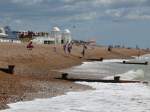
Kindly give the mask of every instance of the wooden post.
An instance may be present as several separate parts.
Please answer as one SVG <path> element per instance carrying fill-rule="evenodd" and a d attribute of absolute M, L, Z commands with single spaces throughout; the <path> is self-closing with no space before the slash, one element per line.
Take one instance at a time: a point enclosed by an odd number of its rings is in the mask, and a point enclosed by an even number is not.
<path fill-rule="evenodd" d="M 8 73 L 13 74 L 14 72 L 14 67 L 16 66 L 12 65 L 8 65 Z"/>
<path fill-rule="evenodd" d="M 67 79 L 68 73 L 62 73 L 62 79 Z"/>
<path fill-rule="evenodd" d="M 98 60 L 103 61 L 103 57 L 102 57 Z"/>
<path fill-rule="evenodd" d="M 145 65 L 148 65 L 148 62 L 146 60 Z"/>
<path fill-rule="evenodd" d="M 114 80 L 115 82 L 119 82 L 120 80 L 120 76 L 114 76 Z"/>

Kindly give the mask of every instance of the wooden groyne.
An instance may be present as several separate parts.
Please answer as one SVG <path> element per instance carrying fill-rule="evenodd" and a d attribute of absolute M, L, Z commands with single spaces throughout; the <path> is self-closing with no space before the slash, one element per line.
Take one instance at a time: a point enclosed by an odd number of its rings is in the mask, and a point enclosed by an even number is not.
<path fill-rule="evenodd" d="M 120 76 L 114 76 L 114 79 L 113 80 L 99 79 L 86 79 L 72 78 L 68 78 L 68 73 L 63 73 L 61 78 L 56 78 L 59 79 L 66 80 L 76 82 L 74 81 L 87 82 L 97 82 L 110 83 L 149 83 L 147 82 L 143 82 L 135 80 L 120 80 Z"/>
<path fill-rule="evenodd" d="M 8 65 L 8 68 L 0 68 L 0 71 L 11 74 L 15 73 L 14 72 L 15 65 Z"/>
<path fill-rule="evenodd" d="M 148 64 L 147 60 L 146 62 L 138 62 L 134 61 L 136 62 L 132 61 L 124 61 L 121 63 L 126 64 L 133 64 L 144 65 L 148 65 Z"/>
<path fill-rule="evenodd" d="M 87 82 L 97 82 L 110 83 L 140 83 L 142 81 L 136 81 L 122 80 L 117 81 L 115 80 L 111 80 L 97 79 L 64 79 L 66 80 L 76 82 L 74 81 Z"/>
<path fill-rule="evenodd" d="M 103 58 L 91 58 L 89 59 L 85 59 L 88 61 L 103 61 Z"/>

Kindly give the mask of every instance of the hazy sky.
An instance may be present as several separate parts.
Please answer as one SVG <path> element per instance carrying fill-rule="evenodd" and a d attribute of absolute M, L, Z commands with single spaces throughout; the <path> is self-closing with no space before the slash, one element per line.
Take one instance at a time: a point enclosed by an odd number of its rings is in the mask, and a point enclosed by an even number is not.
<path fill-rule="evenodd" d="M 150 7 L 150 0 L 0 0 L 0 26 L 10 25 L 12 29 L 17 30 L 22 30 L 45 31 L 50 31 L 53 26 L 59 26 L 62 30 L 66 28 L 70 29 L 75 39 L 86 39 L 84 40 L 92 39 L 96 39 L 98 43 L 103 44 L 120 44 L 124 45 L 133 46 L 139 45 L 141 47 L 150 47 Z"/>

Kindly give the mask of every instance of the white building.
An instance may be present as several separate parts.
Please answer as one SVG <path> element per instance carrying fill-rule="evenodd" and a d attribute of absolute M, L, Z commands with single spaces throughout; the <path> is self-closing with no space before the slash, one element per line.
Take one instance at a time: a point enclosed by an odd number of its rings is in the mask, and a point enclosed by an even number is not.
<path fill-rule="evenodd" d="M 72 38 L 71 37 L 71 33 L 69 29 L 64 29 L 66 30 L 62 31 L 57 27 L 53 27 L 51 33 L 50 32 L 50 37 L 55 38 L 55 43 L 58 44 L 63 44 L 67 42 L 71 42 Z"/>
<path fill-rule="evenodd" d="M 65 29 L 63 33 L 62 31 L 62 42 L 63 40 L 62 44 L 63 43 L 71 42 L 72 38 L 71 37 L 71 33 L 69 29 Z"/>
<path fill-rule="evenodd" d="M 50 37 L 54 38 L 55 40 L 55 44 L 61 44 L 62 41 L 61 36 L 61 32 L 59 28 L 57 27 L 53 27 L 51 33 L 50 32 Z"/>
<path fill-rule="evenodd" d="M 33 43 L 42 44 L 54 44 L 55 43 L 55 39 L 50 37 L 37 37 L 32 40 Z"/>
<path fill-rule="evenodd" d="M 52 30 L 51 30 L 49 35 L 47 36 L 39 36 L 35 37 L 32 41 L 35 43 L 40 44 L 63 44 L 67 42 L 71 42 L 72 38 L 71 40 L 71 31 L 70 33 L 69 29 L 64 29 L 66 30 L 62 31 L 57 27 L 53 27 Z"/>
<path fill-rule="evenodd" d="M 5 38 L 9 35 L 7 35 L 4 28 L 0 27 L 0 38 Z"/>
<path fill-rule="evenodd" d="M 0 42 L 8 42 L 17 43 L 21 43 L 21 41 L 16 39 L 17 38 L 12 38 L 11 39 L 12 35 L 8 35 L 11 33 L 7 32 L 8 31 L 4 28 L 0 27 Z"/>

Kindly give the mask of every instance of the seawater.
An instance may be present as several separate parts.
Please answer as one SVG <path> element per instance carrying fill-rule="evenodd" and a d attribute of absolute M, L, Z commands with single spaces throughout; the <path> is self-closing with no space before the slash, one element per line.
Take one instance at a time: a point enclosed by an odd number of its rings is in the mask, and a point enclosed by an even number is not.
<path fill-rule="evenodd" d="M 64 72 L 68 72 L 69 74 L 73 74 L 74 77 L 78 76 L 79 77 L 87 77 L 98 78 L 103 79 L 101 78 L 109 79 L 113 79 L 113 77 L 117 75 L 121 76 L 121 79 L 136 80 L 146 81 L 150 81 L 150 56 L 148 53 L 148 55 L 144 55 L 140 57 L 135 57 L 137 58 L 129 60 L 121 59 L 117 59 L 105 60 L 102 62 L 84 62 L 81 66 L 77 66 L 70 69 L 64 70 L 62 71 Z M 149 62 L 149 64 L 147 65 L 143 65 L 127 64 L 123 64 L 121 63 L 125 60 L 126 61 L 130 61 L 147 62 L 145 61 Z"/>
<path fill-rule="evenodd" d="M 150 86 L 141 83 L 121 84 L 95 83 L 79 82 L 75 82 L 81 84 L 88 85 L 94 88 L 95 88 L 95 90 L 91 90 L 80 92 L 70 92 L 65 95 L 55 97 L 46 99 L 37 99 L 33 101 L 24 102 L 20 102 L 12 104 L 9 104 L 10 108 L 11 109 L 4 110 L 0 112 L 150 112 Z M 108 79 L 113 78 L 114 75 L 119 75 L 123 79 L 150 81 L 150 65 L 133 65 L 119 64 L 124 60 L 106 60 L 103 62 L 86 62 L 79 66 L 69 69 L 64 71 L 75 75 L 83 77 L 88 75 L 92 77 L 99 78 L 106 78 Z M 136 58 L 135 60 L 142 61 L 149 61 L 150 63 L 150 55 L 144 55 L 144 56 Z"/>

